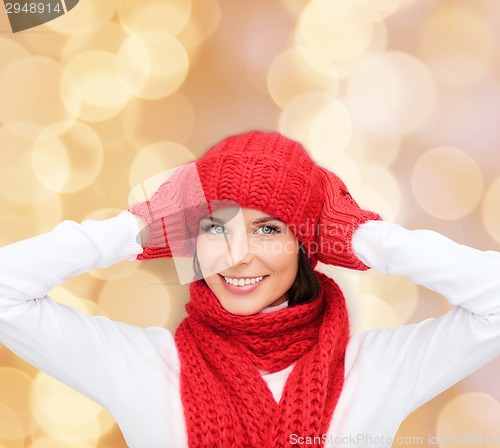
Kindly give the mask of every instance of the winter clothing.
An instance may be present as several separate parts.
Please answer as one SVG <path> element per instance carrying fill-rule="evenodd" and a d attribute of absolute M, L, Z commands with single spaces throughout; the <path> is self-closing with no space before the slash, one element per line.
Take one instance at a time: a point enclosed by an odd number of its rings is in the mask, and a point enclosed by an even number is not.
<path fill-rule="evenodd" d="M 90 270 L 110 266 L 122 260 L 134 260 L 143 249 L 135 242 L 139 227 L 131 213 L 125 212 L 117 217 L 103 221 L 88 221 L 81 224 L 65 221 L 49 233 L 0 248 L 0 341 L 23 359 L 105 407 L 115 418 L 130 448 L 187 448 L 187 432 L 180 392 L 180 361 L 173 336 L 167 329 L 158 327 L 142 328 L 101 317 L 87 315 L 58 303 L 47 296 L 55 286 Z M 351 335 L 346 350 L 344 385 L 329 427 L 324 436 L 329 446 L 356 448 L 390 447 L 401 422 L 414 410 L 497 356 L 500 348 L 500 253 L 479 251 L 453 242 L 432 231 L 409 231 L 397 225 L 380 221 L 369 221 L 358 228 L 353 237 L 353 251 L 363 263 L 385 273 L 404 276 L 445 296 L 454 306 L 447 314 L 415 324 L 380 329 Z M 271 391 L 277 404 L 280 400 L 287 380 L 294 370 L 292 365 L 274 373 L 261 371 L 262 378 Z M 289 434 L 290 440 L 299 446 L 306 446 L 301 434 Z M 346 290 L 350 304 L 363 300 L 353 296 L 353 291 Z M 144 290 L 144 308 L 148 307 L 149 290 Z M 126 307 L 127 299 L 125 295 L 121 299 Z M 151 284 L 151 292 L 159 286 Z"/>

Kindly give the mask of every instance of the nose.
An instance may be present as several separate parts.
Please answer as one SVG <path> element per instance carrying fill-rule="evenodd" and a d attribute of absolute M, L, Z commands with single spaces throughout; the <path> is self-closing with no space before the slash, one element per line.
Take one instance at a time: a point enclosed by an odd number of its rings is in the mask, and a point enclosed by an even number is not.
<path fill-rule="evenodd" d="M 231 258 L 231 264 L 234 265 L 243 264 L 247 264 L 253 260 L 254 254 L 250 249 L 249 240 L 249 236 L 243 231 L 241 232 L 236 232 L 230 237 L 232 238 L 226 240 L 228 251 Z"/>
<path fill-rule="evenodd" d="M 254 259 L 254 255 L 252 251 L 248 250 L 247 250 L 243 257 L 241 259 L 237 260 L 235 260 L 235 265 L 239 265 L 248 264 Z"/>

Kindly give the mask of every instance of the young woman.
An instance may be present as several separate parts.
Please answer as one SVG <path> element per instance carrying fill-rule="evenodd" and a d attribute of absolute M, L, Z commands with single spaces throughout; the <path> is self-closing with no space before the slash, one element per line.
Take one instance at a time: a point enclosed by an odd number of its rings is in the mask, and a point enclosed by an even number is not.
<path fill-rule="evenodd" d="M 130 447 L 148 448 L 215 447 L 282 447 L 295 446 L 390 447 L 400 424 L 409 413 L 500 354 L 500 253 L 472 250 L 431 231 L 410 231 L 382 220 L 374 213 L 360 209 L 338 177 L 313 163 L 301 145 L 277 133 L 251 132 L 223 140 L 198 161 L 177 171 L 150 199 L 107 221 L 63 222 L 50 233 L 0 248 L 0 341 L 21 357 L 104 406 L 113 414 Z M 193 269 L 187 315 L 174 336 L 164 328 L 140 328 L 103 318 L 84 315 L 46 297 L 54 286 L 91 269 L 108 267 L 119 261 L 158 257 L 193 257 Z M 360 270 L 375 268 L 389 274 L 403 275 L 444 295 L 455 306 L 448 314 L 416 324 L 350 335 L 343 293 L 332 279 L 314 270 L 317 261 Z"/>

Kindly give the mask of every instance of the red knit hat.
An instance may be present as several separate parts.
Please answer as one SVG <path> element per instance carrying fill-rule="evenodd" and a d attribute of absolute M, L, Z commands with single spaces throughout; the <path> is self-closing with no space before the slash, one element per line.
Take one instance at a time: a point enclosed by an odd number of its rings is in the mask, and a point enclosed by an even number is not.
<path fill-rule="evenodd" d="M 150 230 L 150 241 L 138 258 L 142 260 L 163 257 L 181 256 L 192 256 L 194 252 L 199 219 L 215 209 L 232 204 L 244 208 L 256 209 L 280 219 L 289 226 L 305 249 L 312 266 L 319 262 L 360 270 L 369 269 L 353 253 L 351 245 L 352 234 L 360 224 L 368 220 L 380 219 L 379 215 L 359 208 L 342 181 L 333 173 L 315 164 L 301 144 L 275 132 L 252 131 L 229 137 L 208 150 L 204 156 L 195 162 L 180 167 L 147 201 L 131 206 L 129 211 L 143 217 Z"/>

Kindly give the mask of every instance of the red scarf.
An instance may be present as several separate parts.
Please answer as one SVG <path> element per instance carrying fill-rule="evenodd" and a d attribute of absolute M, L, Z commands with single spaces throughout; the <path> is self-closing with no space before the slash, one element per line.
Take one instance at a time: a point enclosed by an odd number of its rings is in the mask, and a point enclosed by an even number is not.
<path fill-rule="evenodd" d="M 319 437 L 326 433 L 343 386 L 345 352 L 349 334 L 348 317 L 343 294 L 335 282 L 327 276 L 317 272 L 323 292 L 312 302 L 271 312 L 245 316 L 233 315 L 223 309 L 216 297 L 203 280 L 191 284 L 191 301 L 185 306 L 189 316 L 180 324 L 175 337 L 181 361 L 180 386 L 190 448 L 268 448 L 291 447 L 290 436 Z M 295 364 L 286 382 L 280 402 L 276 402 L 259 371 L 275 372 L 283 369 L 293 363 Z M 323 443 L 313 445 L 301 444 L 300 447 L 318 447 Z"/>

